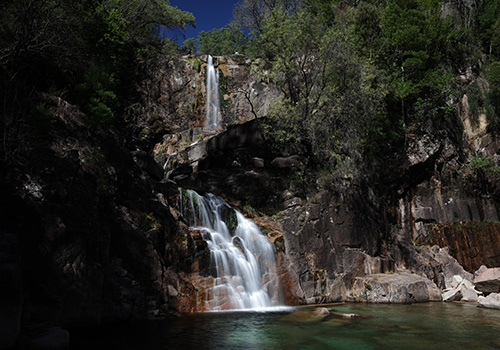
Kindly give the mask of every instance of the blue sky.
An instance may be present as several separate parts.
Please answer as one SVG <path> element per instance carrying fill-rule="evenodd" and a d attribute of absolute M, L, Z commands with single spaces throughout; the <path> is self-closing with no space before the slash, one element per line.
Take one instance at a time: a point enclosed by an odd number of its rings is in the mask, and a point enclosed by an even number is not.
<path fill-rule="evenodd" d="M 192 37 L 196 38 L 201 30 L 205 31 L 209 31 L 215 28 L 221 28 L 230 22 L 232 18 L 232 13 L 234 5 L 239 1 L 237 0 L 169 0 L 170 4 L 177 7 L 182 10 L 190 12 L 195 16 L 195 20 L 196 28 L 189 27 L 185 32 L 186 38 Z M 180 43 L 182 43 L 184 39 L 180 37 L 176 39 Z"/>

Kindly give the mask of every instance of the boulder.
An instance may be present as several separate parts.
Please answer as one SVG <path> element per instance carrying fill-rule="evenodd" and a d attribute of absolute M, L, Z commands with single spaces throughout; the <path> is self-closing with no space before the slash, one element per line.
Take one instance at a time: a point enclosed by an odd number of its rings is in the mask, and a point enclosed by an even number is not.
<path fill-rule="evenodd" d="M 452 288 L 456 288 L 462 283 L 464 279 L 459 275 L 454 275 L 452 279 L 452 280 L 451 284 Z"/>
<path fill-rule="evenodd" d="M 461 280 L 463 281 L 459 284 L 458 289 L 460 290 L 462 297 L 461 301 L 477 302 L 478 299 L 478 295 L 482 293 L 475 290 L 475 286 L 470 282 L 466 280 Z"/>
<path fill-rule="evenodd" d="M 424 277 L 408 273 L 396 273 L 392 274 L 378 274 L 357 278 L 352 291 L 359 297 L 360 301 L 375 303 L 413 303 L 418 302 L 441 301 L 442 297 L 435 283 Z"/>
<path fill-rule="evenodd" d="M 276 168 L 284 168 L 297 169 L 307 163 L 307 159 L 304 157 L 297 155 L 291 155 L 293 156 L 283 157 L 278 157 L 274 158 L 271 162 L 271 167 Z"/>
<path fill-rule="evenodd" d="M 460 290 L 456 288 L 453 289 L 445 291 L 442 295 L 443 301 L 448 302 L 456 301 L 460 301 L 462 299 L 462 295 Z"/>
<path fill-rule="evenodd" d="M 319 307 L 321 308 L 316 308 L 313 312 L 314 317 L 318 318 L 322 318 L 326 317 L 330 315 L 330 313 L 328 309 L 323 307 Z"/>
<path fill-rule="evenodd" d="M 478 306 L 480 307 L 489 308 L 500 309 L 500 293 L 492 293 L 485 297 L 481 296 L 478 299 Z"/>
<path fill-rule="evenodd" d="M 481 267 L 476 273 L 474 279 L 474 283 L 477 289 L 478 290 L 484 293 L 500 293 L 500 268 L 486 268 Z"/>
<path fill-rule="evenodd" d="M 489 269 L 484 265 L 481 265 L 479 269 L 476 271 L 474 273 L 473 277 L 474 279 L 485 271 Z"/>
<path fill-rule="evenodd" d="M 444 301 L 463 301 L 476 302 L 478 299 L 478 295 L 482 293 L 475 290 L 474 284 L 458 275 L 455 275 L 452 280 L 452 287 L 445 290 L 442 295 Z"/>

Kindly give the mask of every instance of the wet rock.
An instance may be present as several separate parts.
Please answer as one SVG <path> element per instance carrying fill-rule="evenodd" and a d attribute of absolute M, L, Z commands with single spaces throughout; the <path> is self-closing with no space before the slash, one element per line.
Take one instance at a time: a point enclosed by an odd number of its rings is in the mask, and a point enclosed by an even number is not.
<path fill-rule="evenodd" d="M 484 293 L 496 293 L 500 292 L 500 268 L 490 268 L 484 269 L 483 267 L 482 271 L 477 274 L 474 278 L 474 284 L 478 290 Z"/>
<path fill-rule="evenodd" d="M 349 319 L 358 318 L 371 318 L 370 316 L 352 313 L 342 313 L 331 311 L 330 310 L 330 315 L 335 318 Z"/>
<path fill-rule="evenodd" d="M 478 300 L 478 306 L 481 307 L 487 308 L 500 309 L 500 293 L 492 293 L 485 297 L 481 296 L 480 296 Z"/>
<path fill-rule="evenodd" d="M 313 314 L 315 317 L 322 318 L 329 316 L 330 314 L 329 310 L 327 308 L 323 308 L 323 307 L 321 308 L 316 308 L 313 312 Z"/>

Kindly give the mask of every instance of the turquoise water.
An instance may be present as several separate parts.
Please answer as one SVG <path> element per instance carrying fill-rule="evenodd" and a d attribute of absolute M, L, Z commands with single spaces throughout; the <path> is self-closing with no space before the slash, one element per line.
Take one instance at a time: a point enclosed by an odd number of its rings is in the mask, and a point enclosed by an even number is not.
<path fill-rule="evenodd" d="M 252 312 L 233 312 L 190 314 L 171 320 L 116 325 L 90 329 L 71 331 L 71 349 L 78 349 L 338 349 L 454 349 L 500 349 L 500 310 L 481 309 L 471 304 L 443 303 L 424 303 L 426 304 L 396 305 L 345 304 L 321 306 L 338 313 L 353 313 L 361 316 L 353 318 L 336 318 L 318 319 L 313 316 L 314 307 L 301 307 L 289 312 L 256 313 Z"/>

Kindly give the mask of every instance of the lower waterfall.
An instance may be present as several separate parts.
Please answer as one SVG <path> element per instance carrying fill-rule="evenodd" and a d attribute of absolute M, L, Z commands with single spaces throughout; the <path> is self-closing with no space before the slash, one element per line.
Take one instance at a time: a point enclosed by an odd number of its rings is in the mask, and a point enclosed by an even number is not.
<path fill-rule="evenodd" d="M 208 269 L 214 284 L 207 286 L 205 299 L 200 308 L 209 311 L 243 309 L 260 310 L 282 305 L 276 268 L 276 261 L 274 247 L 267 237 L 262 234 L 257 225 L 232 208 L 221 198 L 212 194 L 202 196 L 191 190 L 181 190 L 180 201 L 180 207 L 183 217 L 193 229 L 199 230 L 210 251 L 210 265 Z"/>

